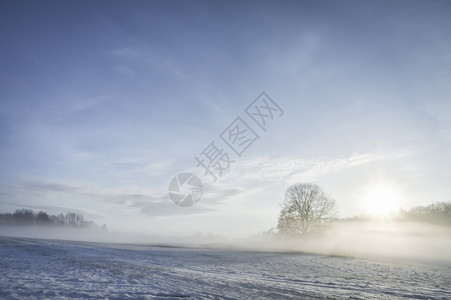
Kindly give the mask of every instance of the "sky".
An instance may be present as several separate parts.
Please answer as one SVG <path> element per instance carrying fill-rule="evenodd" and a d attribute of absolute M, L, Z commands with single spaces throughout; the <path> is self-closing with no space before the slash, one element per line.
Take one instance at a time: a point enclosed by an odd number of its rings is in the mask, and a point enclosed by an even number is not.
<path fill-rule="evenodd" d="M 285 191 L 292 183 L 315 182 L 336 202 L 339 216 L 346 217 L 366 213 L 366 195 L 379 186 L 390 190 L 398 207 L 406 209 L 439 201 L 451 201 L 451 14 L 451 3 L 447 1 L 96 1 L 0 1 L 0 211 L 8 212 L 21 208 L 46 211 L 52 214 L 74 211 L 115 231 L 177 236 L 206 235 L 243 236 L 264 231 L 276 226 Z M 203 184 L 202 199 L 192 207 L 179 207 L 170 200 L 167 187 L 175 175 L 186 172 L 196 174 Z M 239 116 L 259 137 L 239 157 L 226 145 L 220 136 Z M 212 142 L 234 162 L 215 182 L 195 160 Z M 263 91 L 280 107 L 263 131 L 244 111 Z"/>

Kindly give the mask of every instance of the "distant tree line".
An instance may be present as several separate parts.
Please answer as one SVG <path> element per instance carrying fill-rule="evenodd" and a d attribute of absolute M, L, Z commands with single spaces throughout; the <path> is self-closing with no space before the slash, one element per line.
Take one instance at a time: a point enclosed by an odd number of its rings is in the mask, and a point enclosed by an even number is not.
<path fill-rule="evenodd" d="M 420 206 L 414 207 L 408 210 L 400 210 L 396 219 L 400 220 L 417 221 L 424 221 L 429 222 L 446 224 L 451 225 L 451 202 L 437 202 L 426 206 Z"/>
<path fill-rule="evenodd" d="M 447 225 L 451 225 L 451 202 L 436 202 L 427 206 L 417 206 L 410 209 L 400 209 L 391 219 L 395 221 L 406 221 L 425 222 L 441 224 Z M 367 221 L 372 218 L 368 216 L 358 216 L 350 218 L 342 219 L 337 219 L 340 221 Z"/>
<path fill-rule="evenodd" d="M 32 210 L 28 209 L 19 209 L 12 213 L 4 213 L 0 214 L 0 226 L 9 225 L 32 226 L 49 226 L 62 227 L 75 228 L 106 229 L 105 224 L 101 227 L 92 221 L 87 220 L 80 214 L 69 212 L 65 214 L 61 213 L 58 215 L 50 215 L 43 211 L 40 211 L 36 213 Z"/>

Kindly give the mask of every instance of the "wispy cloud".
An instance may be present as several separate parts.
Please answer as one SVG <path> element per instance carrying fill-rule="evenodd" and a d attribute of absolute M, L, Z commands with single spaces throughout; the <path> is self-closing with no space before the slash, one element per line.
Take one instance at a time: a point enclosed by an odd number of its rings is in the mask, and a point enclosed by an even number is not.
<path fill-rule="evenodd" d="M 152 49 L 135 46 L 126 46 L 128 47 L 117 48 L 106 52 L 107 55 L 117 58 L 113 68 L 127 77 L 134 76 L 139 73 L 140 68 L 144 67 L 151 71 L 152 71 L 182 79 L 187 77 L 185 73 L 178 62 L 163 53 L 157 53 Z"/>
<path fill-rule="evenodd" d="M 174 164 L 174 161 L 170 159 L 159 160 L 157 161 L 153 161 L 143 157 L 130 157 L 122 159 L 112 162 L 112 167 L 123 172 L 132 173 L 138 173 L 149 176 L 156 176 L 166 174 L 171 168 Z"/>
<path fill-rule="evenodd" d="M 99 206 L 106 206 L 116 210 L 125 209 L 131 209 L 150 217 L 186 215 L 192 215 L 232 208 L 228 206 L 238 203 L 251 203 L 258 199 L 264 199 L 269 193 L 267 189 L 276 186 L 284 187 L 296 181 L 315 181 L 332 172 L 339 172 L 351 167 L 368 163 L 382 158 L 378 155 L 354 153 L 347 157 L 311 160 L 296 158 L 290 156 L 274 158 L 267 156 L 257 157 L 237 162 L 231 168 L 231 172 L 215 183 L 209 182 L 207 178 L 203 178 L 204 186 L 204 193 L 201 201 L 192 208 L 181 208 L 172 203 L 167 195 L 167 186 L 160 186 L 155 188 L 129 185 L 108 188 L 86 182 L 79 182 L 75 183 L 53 180 L 45 180 L 41 179 L 22 181 L 6 187 L 0 195 L 1 202 L 10 201 L 17 203 L 23 203 L 24 207 L 33 207 L 39 209 L 45 209 L 46 207 L 61 208 L 66 205 L 58 205 L 54 203 L 63 203 L 70 207 L 76 207 L 76 201 L 90 201 L 92 210 Z M 118 162 L 122 168 L 142 168 L 141 161 L 132 160 Z M 148 163 L 145 168 L 153 168 L 157 173 L 159 169 L 164 170 L 170 162 L 161 162 L 154 165 Z M 29 201 L 42 203 L 42 206 L 34 205 Z"/>
<path fill-rule="evenodd" d="M 344 169 L 358 165 L 369 163 L 384 157 L 383 155 L 379 155 L 367 153 L 351 153 L 348 157 L 316 159 L 313 160 L 298 158 L 291 156 L 273 158 L 269 156 L 263 156 L 236 162 L 231 168 L 231 172 L 225 177 L 225 181 L 231 182 L 238 178 L 241 180 L 254 180 L 260 182 L 266 182 L 300 180 L 308 180 L 313 181 L 317 179 L 322 175 L 340 171 Z"/>
<path fill-rule="evenodd" d="M 7 204 L 15 204 L 17 206 L 39 209 L 47 209 L 69 211 L 75 211 L 70 207 L 76 207 L 76 201 L 87 200 L 91 202 L 91 209 L 100 206 L 108 206 L 112 209 L 118 210 L 122 209 L 134 209 L 143 214 L 151 217 L 181 215 L 196 214 L 211 210 L 207 205 L 200 205 L 194 209 L 181 208 L 172 203 L 164 189 L 156 189 L 131 186 L 116 188 L 106 188 L 80 183 L 76 184 L 47 180 L 29 180 L 5 187 L 0 195 L 0 202 Z M 66 206 L 58 206 L 45 203 L 53 203 L 55 198 L 60 203 L 68 204 Z M 35 205 L 26 202 L 28 201 L 42 203 L 42 205 Z M 92 215 L 90 211 L 76 210 L 87 214 Z"/>

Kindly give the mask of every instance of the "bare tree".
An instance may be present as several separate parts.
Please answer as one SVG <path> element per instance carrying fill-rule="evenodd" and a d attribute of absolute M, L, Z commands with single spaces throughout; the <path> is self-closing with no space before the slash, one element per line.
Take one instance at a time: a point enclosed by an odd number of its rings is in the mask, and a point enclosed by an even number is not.
<path fill-rule="evenodd" d="M 39 225 L 49 225 L 51 224 L 51 220 L 48 214 L 47 213 L 43 211 L 39 211 L 36 216 L 36 223 Z"/>
<path fill-rule="evenodd" d="M 298 183 L 290 186 L 286 191 L 285 196 L 285 200 L 282 205 L 282 209 L 280 213 L 277 226 L 279 233 L 294 236 L 299 236 L 306 235 L 319 230 L 320 226 L 326 222 L 330 221 L 334 217 L 335 211 L 335 201 L 328 197 L 318 185 L 309 183 Z"/>

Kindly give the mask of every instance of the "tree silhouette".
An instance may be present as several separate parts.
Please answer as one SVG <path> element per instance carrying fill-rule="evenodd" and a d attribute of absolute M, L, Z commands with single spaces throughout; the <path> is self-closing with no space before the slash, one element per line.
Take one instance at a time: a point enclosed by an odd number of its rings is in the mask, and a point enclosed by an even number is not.
<path fill-rule="evenodd" d="M 47 213 L 43 211 L 39 211 L 37 215 L 36 216 L 36 223 L 40 225 L 50 225 L 52 221 Z"/>
<path fill-rule="evenodd" d="M 16 210 L 13 214 L 13 220 L 14 220 L 16 224 L 23 225 L 30 225 L 35 223 L 35 215 L 33 211 L 28 209 L 19 209 L 21 210 Z"/>
<path fill-rule="evenodd" d="M 292 236 L 304 236 L 318 231 L 322 224 L 330 220 L 334 217 L 335 209 L 335 201 L 329 198 L 318 185 L 309 183 L 299 183 L 292 185 L 286 190 L 285 199 L 282 205 L 282 209 L 279 216 L 277 228 L 280 234 Z"/>

